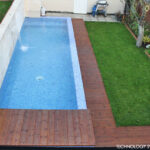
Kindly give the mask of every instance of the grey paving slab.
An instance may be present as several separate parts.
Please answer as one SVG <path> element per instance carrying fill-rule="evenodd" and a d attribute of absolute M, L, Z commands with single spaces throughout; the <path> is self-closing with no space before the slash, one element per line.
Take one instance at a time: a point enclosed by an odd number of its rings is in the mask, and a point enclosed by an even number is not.
<path fill-rule="evenodd" d="M 114 15 L 109 15 L 106 17 L 105 17 L 102 15 L 98 15 L 94 17 L 90 14 L 87 14 L 83 15 L 85 14 L 80 14 L 66 13 L 61 13 L 51 12 L 47 12 L 46 15 L 47 16 L 62 17 L 69 17 L 77 19 L 83 19 L 85 21 L 101 22 L 117 22 L 116 16 Z"/>

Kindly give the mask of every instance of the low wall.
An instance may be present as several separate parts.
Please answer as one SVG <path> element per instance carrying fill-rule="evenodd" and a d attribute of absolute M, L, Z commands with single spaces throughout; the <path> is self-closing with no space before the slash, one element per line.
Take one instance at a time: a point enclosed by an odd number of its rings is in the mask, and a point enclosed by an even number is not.
<path fill-rule="evenodd" d="M 40 17 L 40 12 L 41 6 L 43 6 L 47 9 L 45 10 L 52 11 L 68 12 L 73 12 L 74 6 L 74 0 L 24 0 L 25 8 L 25 15 L 28 17 Z"/>
<path fill-rule="evenodd" d="M 21 0 L 15 0 L 12 5 L 5 17 L 0 25 L 0 87 L 1 87 L 4 77 L 8 67 L 8 65 L 10 61 L 14 48 L 16 44 L 17 39 L 24 20 L 24 2 Z"/>
<path fill-rule="evenodd" d="M 24 0 L 25 15 L 25 16 L 30 17 L 40 17 L 40 11 L 42 4 L 42 0 Z"/>

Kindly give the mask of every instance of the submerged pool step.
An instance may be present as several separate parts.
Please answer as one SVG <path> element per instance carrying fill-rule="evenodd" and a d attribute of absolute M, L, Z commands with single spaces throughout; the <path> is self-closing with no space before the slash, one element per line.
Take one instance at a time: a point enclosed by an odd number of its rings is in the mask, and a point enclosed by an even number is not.
<path fill-rule="evenodd" d="M 95 138 L 94 136 L 92 123 L 89 111 L 87 110 L 25 110 L 5 109 L 1 109 L 0 112 L 0 146 L 55 146 L 94 146 L 95 144 Z"/>

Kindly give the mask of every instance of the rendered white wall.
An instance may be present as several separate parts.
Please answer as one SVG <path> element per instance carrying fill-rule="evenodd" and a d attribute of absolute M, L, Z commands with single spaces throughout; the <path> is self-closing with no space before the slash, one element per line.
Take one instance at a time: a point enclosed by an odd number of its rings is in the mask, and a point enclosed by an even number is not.
<path fill-rule="evenodd" d="M 74 6 L 74 0 L 24 0 L 25 8 L 25 13 L 27 17 L 40 17 L 40 12 L 41 6 L 43 6 L 47 9 L 45 10 L 52 11 L 68 12 L 73 12 Z"/>
<path fill-rule="evenodd" d="M 15 0 L 12 5 L 9 11 L 6 15 L 1 24 L 0 25 L 0 88 L 2 84 L 2 83 L 8 67 L 8 65 L 10 61 L 14 48 L 16 44 L 17 39 L 24 20 L 24 4 L 22 0 Z"/>
<path fill-rule="evenodd" d="M 40 11 L 42 4 L 42 0 L 24 0 L 25 15 L 25 16 L 30 17 L 40 17 Z"/>
<path fill-rule="evenodd" d="M 42 4 L 43 4 L 46 9 L 50 11 L 56 11 L 69 12 L 73 12 L 74 8 L 74 0 L 43 0 Z"/>
<path fill-rule="evenodd" d="M 76 0 L 24 0 L 25 2 L 25 8 L 26 16 L 31 17 L 39 17 L 40 15 L 40 10 L 41 6 L 43 6 L 45 7 L 47 11 L 51 11 L 66 12 L 71 12 L 73 13 L 75 9 L 74 10 L 74 5 Z M 109 14 L 114 14 L 120 11 L 121 12 L 123 13 L 124 9 L 124 4 L 120 1 L 124 1 L 122 0 L 107 0 L 109 4 L 108 11 Z M 95 5 L 98 0 L 87 0 L 87 11 L 88 13 L 92 11 L 92 7 Z"/>

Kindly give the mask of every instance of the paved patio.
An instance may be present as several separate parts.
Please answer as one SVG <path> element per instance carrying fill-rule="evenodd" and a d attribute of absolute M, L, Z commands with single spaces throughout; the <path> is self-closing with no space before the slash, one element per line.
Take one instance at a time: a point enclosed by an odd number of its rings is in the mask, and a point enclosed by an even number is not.
<path fill-rule="evenodd" d="M 85 21 L 101 22 L 117 22 L 116 16 L 114 15 L 109 15 L 106 17 L 102 16 L 104 15 L 99 15 L 94 17 L 90 14 L 80 14 L 66 13 L 61 13 L 51 12 L 47 12 L 46 15 L 47 16 L 62 17 L 70 17 L 74 19 L 83 19 Z"/>

